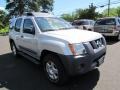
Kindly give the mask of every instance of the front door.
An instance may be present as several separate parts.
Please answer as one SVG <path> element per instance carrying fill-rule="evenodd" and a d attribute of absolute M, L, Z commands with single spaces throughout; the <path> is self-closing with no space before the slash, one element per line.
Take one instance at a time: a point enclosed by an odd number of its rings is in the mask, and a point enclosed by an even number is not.
<path fill-rule="evenodd" d="M 23 30 L 21 36 L 21 41 L 20 48 L 22 51 L 35 58 L 37 57 L 37 40 L 35 34 L 35 29 L 32 19 L 28 18 L 26 19 L 24 19 L 23 28 Z"/>

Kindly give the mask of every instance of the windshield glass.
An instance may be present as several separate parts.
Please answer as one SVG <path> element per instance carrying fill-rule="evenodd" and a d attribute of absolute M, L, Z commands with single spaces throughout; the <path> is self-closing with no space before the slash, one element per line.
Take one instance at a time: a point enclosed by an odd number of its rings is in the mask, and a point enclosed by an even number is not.
<path fill-rule="evenodd" d="M 116 23 L 114 17 L 113 19 L 111 18 L 109 19 L 101 19 L 96 21 L 95 25 L 115 25 Z"/>
<path fill-rule="evenodd" d="M 82 25 L 89 25 L 89 22 L 87 21 L 79 21 L 79 24 Z"/>
<path fill-rule="evenodd" d="M 76 21 L 72 23 L 74 24 L 72 25 L 89 25 L 89 21 Z"/>
<path fill-rule="evenodd" d="M 66 29 L 72 29 L 73 27 L 71 24 L 64 20 L 60 18 L 52 17 L 36 17 L 35 19 L 38 25 L 38 26 L 42 32 L 51 31 L 59 30 Z"/>

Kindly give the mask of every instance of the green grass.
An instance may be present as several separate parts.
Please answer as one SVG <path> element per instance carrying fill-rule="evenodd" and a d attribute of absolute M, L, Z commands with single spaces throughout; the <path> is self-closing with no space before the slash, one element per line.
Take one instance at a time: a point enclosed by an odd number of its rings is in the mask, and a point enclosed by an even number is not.
<path fill-rule="evenodd" d="M 8 32 L 9 28 L 7 27 L 0 29 L 0 35 L 6 35 L 9 31 Z"/>

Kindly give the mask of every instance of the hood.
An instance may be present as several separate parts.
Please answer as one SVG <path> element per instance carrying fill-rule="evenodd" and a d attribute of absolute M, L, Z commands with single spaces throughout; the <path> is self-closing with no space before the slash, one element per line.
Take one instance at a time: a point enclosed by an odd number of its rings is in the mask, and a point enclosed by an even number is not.
<path fill-rule="evenodd" d="M 102 37 L 102 35 L 98 33 L 90 31 L 75 29 L 71 29 L 69 30 L 63 30 L 53 31 L 45 32 L 45 34 L 47 34 L 49 36 L 55 37 L 69 42 L 70 43 L 77 43 L 86 42 L 98 39 L 98 38 Z"/>

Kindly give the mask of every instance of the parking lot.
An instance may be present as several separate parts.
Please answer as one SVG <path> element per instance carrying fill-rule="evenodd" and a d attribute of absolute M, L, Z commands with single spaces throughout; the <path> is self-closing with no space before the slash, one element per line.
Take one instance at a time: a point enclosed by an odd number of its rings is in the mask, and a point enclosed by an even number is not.
<path fill-rule="evenodd" d="M 113 39 L 114 40 L 109 40 L 110 38 L 107 39 L 107 54 L 105 59 L 105 63 L 102 65 L 101 65 L 99 69 L 96 69 L 86 74 L 81 76 L 77 76 L 73 78 L 71 78 L 67 84 L 63 86 L 57 86 L 50 83 L 49 82 L 46 78 L 44 74 L 42 68 L 41 70 L 40 66 L 36 65 L 28 60 L 22 57 L 16 58 L 11 54 L 10 48 L 7 36 L 0 36 L 0 80 L 1 84 L 0 86 L 0 90 L 120 90 L 119 88 L 120 82 L 120 42 L 118 42 Z"/>

